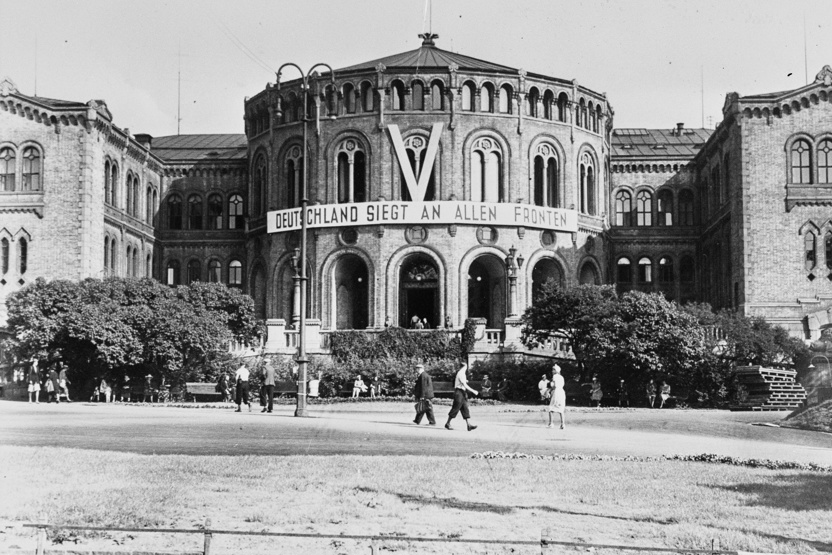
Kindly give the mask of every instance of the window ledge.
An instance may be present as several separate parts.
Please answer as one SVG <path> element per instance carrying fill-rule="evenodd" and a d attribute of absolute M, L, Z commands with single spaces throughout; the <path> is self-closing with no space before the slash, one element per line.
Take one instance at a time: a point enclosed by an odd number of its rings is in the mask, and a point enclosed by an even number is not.
<path fill-rule="evenodd" d="M 35 213 L 39 218 L 43 218 L 44 203 L 42 190 L 35 192 L 4 192 L 0 193 L 0 213 L 24 213 L 28 212 Z"/>

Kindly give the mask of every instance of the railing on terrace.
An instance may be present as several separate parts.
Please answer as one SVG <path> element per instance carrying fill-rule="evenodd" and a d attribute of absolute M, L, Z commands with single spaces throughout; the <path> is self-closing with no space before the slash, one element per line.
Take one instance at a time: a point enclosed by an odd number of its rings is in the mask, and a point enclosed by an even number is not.
<path fill-rule="evenodd" d="M 407 331 L 411 333 L 428 333 L 437 331 L 441 331 L 450 335 L 455 336 L 461 334 L 462 330 L 460 329 L 452 329 L 438 328 L 436 329 L 408 329 Z M 331 338 L 334 330 L 320 331 L 321 340 L 320 344 L 322 350 L 329 350 L 331 347 Z M 357 330 L 374 336 L 379 334 L 384 330 L 380 328 L 370 328 L 372 329 Z"/>

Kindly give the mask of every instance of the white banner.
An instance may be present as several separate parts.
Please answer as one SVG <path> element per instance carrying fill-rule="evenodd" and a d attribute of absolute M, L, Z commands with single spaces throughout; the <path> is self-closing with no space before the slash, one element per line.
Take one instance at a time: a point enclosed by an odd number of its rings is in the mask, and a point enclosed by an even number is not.
<path fill-rule="evenodd" d="M 577 233 L 577 213 L 573 210 L 548 208 L 525 204 L 467 202 L 461 201 L 415 202 L 386 201 L 375 202 L 326 205 L 310 205 L 307 209 L 307 228 L 314 228 L 400 224 L 411 225 L 456 224 L 507 226 L 519 226 Z M 267 233 L 276 233 L 301 229 L 301 208 L 268 212 Z"/>

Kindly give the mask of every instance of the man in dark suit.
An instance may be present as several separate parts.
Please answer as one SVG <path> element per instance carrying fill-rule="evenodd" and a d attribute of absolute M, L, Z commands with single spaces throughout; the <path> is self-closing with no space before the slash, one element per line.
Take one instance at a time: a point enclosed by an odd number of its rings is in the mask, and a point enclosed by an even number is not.
<path fill-rule="evenodd" d="M 418 409 L 414 421 L 415 424 L 419 425 L 423 416 L 426 415 L 430 426 L 436 425 L 436 423 L 432 407 L 432 400 L 434 397 L 433 385 L 431 376 L 426 372 L 423 364 L 419 363 L 416 367 L 419 374 L 416 380 L 414 395 L 418 405 L 421 401 L 423 411 Z"/>
<path fill-rule="evenodd" d="M 270 361 L 267 361 L 265 365 L 263 379 L 263 384 L 266 400 L 264 407 L 261 411 L 271 413 L 273 409 L 273 405 L 275 382 L 275 370 Z"/>

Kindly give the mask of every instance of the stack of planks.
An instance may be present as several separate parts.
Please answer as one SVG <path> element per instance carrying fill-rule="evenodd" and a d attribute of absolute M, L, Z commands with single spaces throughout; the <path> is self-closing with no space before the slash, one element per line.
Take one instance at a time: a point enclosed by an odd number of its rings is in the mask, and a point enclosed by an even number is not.
<path fill-rule="evenodd" d="M 730 407 L 731 410 L 752 410 L 757 411 L 792 410 L 801 406 L 806 398 L 806 393 L 803 387 L 795 381 L 796 371 L 784 369 L 765 368 L 761 366 L 743 366 L 735 368 L 735 373 L 739 384 L 744 390 L 746 394 L 737 402 Z"/>

